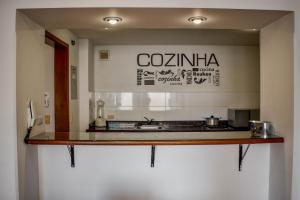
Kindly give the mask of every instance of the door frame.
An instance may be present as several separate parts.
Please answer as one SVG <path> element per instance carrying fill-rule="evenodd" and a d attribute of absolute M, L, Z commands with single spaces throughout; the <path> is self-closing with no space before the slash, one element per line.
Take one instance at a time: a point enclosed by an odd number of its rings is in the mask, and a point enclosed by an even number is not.
<path fill-rule="evenodd" d="M 70 118 L 69 107 L 70 103 L 69 94 L 69 45 L 65 42 L 51 33 L 45 30 L 45 43 L 53 47 L 54 49 L 54 101 L 55 107 L 54 105 L 55 112 L 54 110 L 55 116 L 55 132 L 69 132 L 70 128 Z"/>

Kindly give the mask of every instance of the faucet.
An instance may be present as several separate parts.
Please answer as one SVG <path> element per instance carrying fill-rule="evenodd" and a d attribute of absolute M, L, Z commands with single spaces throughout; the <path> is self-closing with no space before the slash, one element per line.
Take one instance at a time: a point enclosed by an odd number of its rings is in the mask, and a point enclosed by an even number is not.
<path fill-rule="evenodd" d="M 144 117 L 147 121 L 147 125 L 151 125 L 154 120 L 153 118 L 150 119 L 146 117 Z"/>

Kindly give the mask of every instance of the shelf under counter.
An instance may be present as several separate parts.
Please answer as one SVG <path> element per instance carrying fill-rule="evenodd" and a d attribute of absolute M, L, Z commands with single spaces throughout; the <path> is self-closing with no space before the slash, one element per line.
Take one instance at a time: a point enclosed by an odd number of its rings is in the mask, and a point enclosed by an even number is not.
<path fill-rule="evenodd" d="M 283 143 L 285 138 L 275 135 L 269 136 L 268 138 L 254 137 L 253 138 L 250 131 L 224 131 L 222 132 L 64 132 L 49 132 L 41 133 L 31 137 L 27 141 L 28 144 L 39 145 L 216 145 L 239 144 L 248 144 L 271 143 Z"/>

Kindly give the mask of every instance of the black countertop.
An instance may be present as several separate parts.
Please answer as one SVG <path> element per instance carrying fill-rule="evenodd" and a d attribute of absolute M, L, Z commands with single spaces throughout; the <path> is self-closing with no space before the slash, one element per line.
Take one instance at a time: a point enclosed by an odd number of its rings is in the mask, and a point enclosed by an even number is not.
<path fill-rule="evenodd" d="M 106 127 L 96 127 L 94 123 L 90 124 L 89 128 L 85 131 L 90 132 L 146 132 L 211 132 L 234 131 L 249 131 L 249 127 L 233 127 L 229 126 L 226 120 L 219 121 L 219 126 L 211 127 L 206 125 L 205 121 L 153 121 L 150 125 L 156 125 L 162 127 L 159 129 L 151 129 L 149 130 L 137 128 L 141 125 L 145 125 L 148 123 L 145 121 L 107 121 Z"/>

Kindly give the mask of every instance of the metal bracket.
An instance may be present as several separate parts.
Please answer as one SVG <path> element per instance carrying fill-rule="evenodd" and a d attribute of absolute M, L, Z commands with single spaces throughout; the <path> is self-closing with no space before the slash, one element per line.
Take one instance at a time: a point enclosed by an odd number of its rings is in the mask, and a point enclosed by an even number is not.
<path fill-rule="evenodd" d="M 70 155 L 71 163 L 71 167 L 74 168 L 75 166 L 74 151 L 74 145 L 68 145 L 67 147 Z"/>
<path fill-rule="evenodd" d="M 152 169 L 155 165 L 155 152 L 156 148 L 155 145 L 152 145 L 151 148 L 151 167 Z"/>
<path fill-rule="evenodd" d="M 249 149 L 250 145 L 249 143 L 247 146 L 245 152 L 243 152 L 243 145 L 241 144 L 239 144 L 239 171 L 242 171 L 242 167 L 243 161 Z"/>

